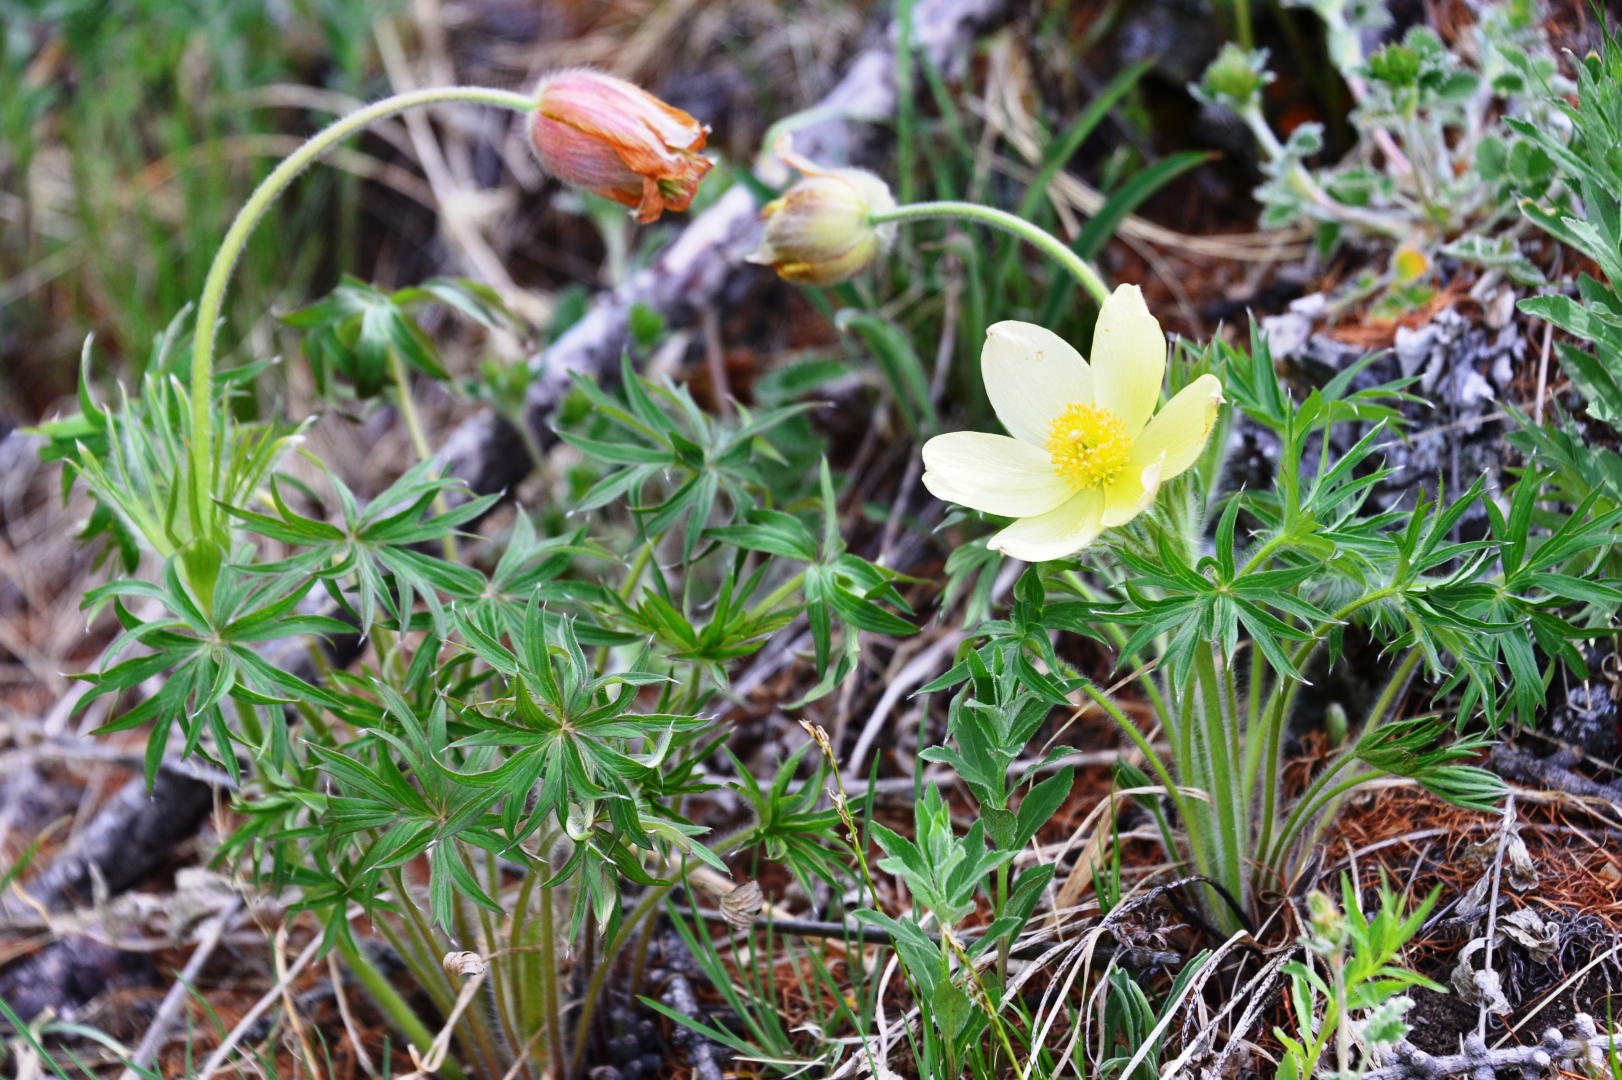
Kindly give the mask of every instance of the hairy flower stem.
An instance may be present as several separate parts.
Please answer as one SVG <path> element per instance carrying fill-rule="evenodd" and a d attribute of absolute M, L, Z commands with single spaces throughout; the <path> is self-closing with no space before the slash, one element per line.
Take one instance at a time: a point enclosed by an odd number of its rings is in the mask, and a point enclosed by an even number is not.
<path fill-rule="evenodd" d="M 1303 795 L 1281 831 L 1274 855 L 1266 865 L 1272 865 L 1285 856 L 1296 837 L 1315 817 L 1318 821 L 1314 835 L 1333 818 L 1339 798 L 1348 790 L 1370 778 L 1370 774 L 1359 774 L 1326 791 L 1329 781 L 1344 767 L 1356 761 L 1355 744 L 1343 751 L 1339 758 L 1324 770 Z M 1359 742 L 1374 732 L 1384 721 L 1400 692 L 1406 688 L 1423 653 L 1415 647 L 1406 655 L 1369 712 L 1358 738 Z"/>
<path fill-rule="evenodd" d="M 1160 757 L 1145 737 L 1125 714 L 1099 690 L 1089 682 L 1082 687 L 1083 691 L 1112 718 L 1121 729 L 1136 745 L 1147 763 L 1156 773 L 1183 822 L 1190 821 L 1191 809 Z M 1202 873 L 1207 873 L 1209 865 L 1191 832 L 1190 838 L 1196 865 Z M 1174 858 L 1175 852 L 1167 852 Z"/>
<path fill-rule="evenodd" d="M 1275 845 L 1273 836 L 1279 807 L 1280 758 L 1283 730 L 1302 684 L 1299 678 L 1291 678 L 1281 674 L 1271 694 L 1267 711 L 1267 746 L 1262 764 L 1263 803 L 1260 840 L 1257 849 L 1261 856 L 1260 867 L 1273 866 L 1269 853 L 1282 848 L 1282 844 Z M 1347 604 L 1332 614 L 1328 620 L 1314 628 L 1313 634 L 1298 647 L 1291 660 L 1296 671 L 1302 671 L 1314 651 L 1326 638 L 1332 627 L 1343 623 L 1362 608 L 1387 599 L 1398 591 L 1395 585 L 1377 590 Z"/>
<path fill-rule="evenodd" d="M 1024 239 L 1057 261 L 1079 281 L 1097 303 L 1101 304 L 1110 296 L 1110 291 L 1097 271 L 1059 239 L 1033 223 L 1006 211 L 973 203 L 953 201 L 933 201 L 899 206 L 893 210 L 869 214 L 869 222 L 874 225 L 887 223 L 948 218 L 974 221 L 1001 229 Z"/>
<path fill-rule="evenodd" d="M 199 300 L 191 371 L 192 413 L 191 468 L 194 486 L 212 475 L 212 365 L 217 324 L 226 287 L 250 235 L 269 208 L 291 181 L 328 149 L 376 121 L 411 108 L 450 101 L 476 102 L 526 112 L 537 107 L 531 96 L 503 90 L 478 87 L 438 87 L 395 95 L 342 117 L 312 137 L 279 164 L 254 191 L 235 218 L 212 262 Z M 213 503 L 200 498 L 200 507 L 212 522 Z M 208 533 L 208 528 L 198 528 L 198 534 Z"/>

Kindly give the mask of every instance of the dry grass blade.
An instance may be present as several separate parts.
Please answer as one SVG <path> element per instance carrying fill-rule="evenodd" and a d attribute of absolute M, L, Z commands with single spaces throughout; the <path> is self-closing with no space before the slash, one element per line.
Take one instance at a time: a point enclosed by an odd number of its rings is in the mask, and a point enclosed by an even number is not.
<path fill-rule="evenodd" d="M 137 1080 L 138 1070 L 144 1070 L 153 1063 L 188 994 L 192 993 L 197 979 L 242 904 L 238 896 L 204 926 L 194 952 L 164 998 L 123 1073 L 119 1080 Z"/>
<path fill-rule="evenodd" d="M 232 1029 L 207 1060 L 195 1080 L 208 1080 L 225 1065 L 230 1056 L 255 1023 L 284 993 L 287 987 L 313 960 L 322 943 L 322 938 L 318 933 L 279 978 L 277 983 L 266 992 Z"/>

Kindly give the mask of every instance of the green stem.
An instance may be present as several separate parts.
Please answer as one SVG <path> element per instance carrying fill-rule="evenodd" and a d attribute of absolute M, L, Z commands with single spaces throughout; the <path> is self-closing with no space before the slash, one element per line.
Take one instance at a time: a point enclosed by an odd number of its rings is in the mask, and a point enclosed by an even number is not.
<path fill-rule="evenodd" d="M 1197 738 L 1205 743 L 1203 756 L 1210 768 L 1206 789 L 1214 805 L 1219 841 L 1216 850 L 1218 878 L 1241 905 L 1246 903 L 1242 882 L 1242 841 L 1240 829 L 1239 778 L 1235 776 L 1214 653 L 1211 644 L 1201 640 L 1195 647 L 1195 667 L 1201 701 L 1190 711 L 1192 721 L 1198 725 Z M 1215 897 L 1211 897 L 1211 910 L 1228 932 L 1232 933 L 1234 914 Z"/>
<path fill-rule="evenodd" d="M 1304 799 L 1281 830 L 1273 848 L 1272 857 L 1266 860 L 1266 865 L 1274 865 L 1275 861 L 1281 861 L 1306 823 L 1322 809 L 1360 785 L 1378 778 L 1382 774 L 1377 771 L 1366 771 L 1346 778 L 1320 794 L 1310 806 Z M 1336 763 L 1336 770 L 1342 763 L 1350 763 L 1356 759 L 1348 757 Z"/>
<path fill-rule="evenodd" d="M 1136 745 L 1157 775 L 1177 810 L 1180 817 L 1185 823 L 1189 821 L 1189 808 L 1167 769 L 1148 741 L 1130 720 L 1100 691 L 1089 682 L 1082 687 L 1083 691 L 1111 717 Z"/>
<path fill-rule="evenodd" d="M 651 557 L 653 545 L 651 540 L 642 545 L 629 568 L 626 578 L 619 591 L 621 599 L 629 602 L 635 591 L 637 584 Z"/>
<path fill-rule="evenodd" d="M 568 1075 L 578 1075 L 582 1066 L 589 1027 L 594 1015 L 595 1007 L 601 988 L 613 966 L 612 961 L 623 947 L 629 935 L 643 919 L 648 917 L 676 885 L 672 884 L 652 887 L 629 916 L 625 918 L 614 938 L 604 949 L 602 961 L 593 972 L 583 1000 L 572 1059 Z"/>
<path fill-rule="evenodd" d="M 915 154 L 914 125 L 915 115 L 913 57 L 911 34 L 913 0 L 897 0 L 895 14 L 897 33 L 895 64 L 895 82 L 897 93 L 897 150 L 898 192 L 903 203 L 911 201 L 914 184 L 914 160 Z"/>
<path fill-rule="evenodd" d="M 531 1031 L 542 1022 L 541 1015 L 532 1002 L 530 991 L 531 975 L 535 975 L 534 985 L 538 986 L 538 971 L 533 971 L 536 952 L 532 950 L 514 955 L 513 961 L 519 975 L 513 982 L 516 1009 L 521 1029 Z M 534 872 L 525 875 L 519 886 L 513 906 L 508 938 L 510 945 L 516 948 L 527 946 L 534 936 L 527 926 L 529 910 L 535 888 L 542 875 Z"/>
<path fill-rule="evenodd" d="M 1421 656 L 1419 648 L 1411 648 L 1408 654 L 1393 673 L 1385 688 L 1370 710 L 1364 725 L 1365 734 L 1381 724 L 1392 706 L 1395 698 L 1407 684 Z"/>
<path fill-rule="evenodd" d="M 387 351 L 392 378 L 395 386 L 398 409 L 406 427 L 410 443 L 419 462 L 430 460 L 432 454 L 410 387 L 409 376 L 403 360 L 396 349 L 390 347 Z M 442 539 L 442 552 L 447 562 L 459 562 L 454 533 L 447 533 Z M 434 496 L 433 505 L 436 513 L 442 515 L 449 513 L 450 507 L 444 492 L 440 491 Z"/>
<path fill-rule="evenodd" d="M 335 946 L 344 962 L 388 1019 L 422 1054 L 426 1054 L 434 1037 L 394 986 L 344 936 L 338 936 Z M 439 1070 L 454 1080 L 461 1080 L 464 1074 L 454 1062 L 447 1060 Z"/>
<path fill-rule="evenodd" d="M 1302 684 L 1299 677 L 1291 678 L 1280 672 L 1268 705 L 1267 749 L 1261 763 L 1263 796 L 1260 852 L 1266 853 L 1271 845 L 1277 807 L 1277 791 L 1279 780 L 1279 754 L 1283 726 Z M 1318 625 L 1308 639 L 1302 642 L 1291 659 L 1295 671 L 1300 672 L 1311 655 L 1332 627 L 1364 607 L 1390 597 L 1399 591 L 1396 586 L 1388 586 L 1348 603 L 1331 615 L 1328 621 Z"/>
<path fill-rule="evenodd" d="M 191 378 L 192 440 L 190 458 L 195 485 L 212 474 L 212 366 L 216 329 L 226 287 L 248 239 L 273 202 L 294 178 L 328 149 L 377 120 L 414 107 L 450 101 L 478 102 L 523 112 L 534 110 L 538 102 L 531 96 L 498 89 L 475 87 L 437 87 L 392 96 L 341 118 L 311 138 L 279 164 L 254 191 L 235 218 L 212 262 L 198 305 Z M 203 513 L 212 514 L 212 503 L 202 503 Z"/>
<path fill-rule="evenodd" d="M 769 595 L 766 599 L 752 608 L 750 612 L 750 619 L 755 619 L 764 614 L 769 612 L 785 599 L 789 597 L 802 586 L 807 572 L 802 570 L 786 581 Z"/>
<path fill-rule="evenodd" d="M 1111 293 L 1099 274 L 1083 259 L 1056 237 L 1032 223 L 1006 211 L 972 203 L 953 201 L 933 201 L 900 206 L 892 210 L 868 215 L 870 223 L 877 224 L 945 218 L 955 218 L 975 221 L 1005 230 L 1029 242 L 1057 261 L 1077 279 L 1100 305 L 1108 298 Z"/>
<path fill-rule="evenodd" d="M 1151 671 L 1143 671 L 1136 679 L 1150 701 L 1163 729 L 1170 737 L 1173 727 L 1165 700 Z M 1103 598 L 1102 594 L 1088 585 L 1075 571 L 1064 571 L 1063 577 L 1081 597 L 1093 603 L 1099 603 Z M 1103 628 L 1119 651 L 1123 650 L 1128 638 L 1124 630 L 1115 623 L 1104 623 Z M 1137 669 L 1144 667 L 1139 653 L 1127 655 L 1123 652 L 1117 667 Z"/>
<path fill-rule="evenodd" d="M 994 899 L 994 919 L 1002 916 L 1005 908 L 1008 894 L 1009 882 L 1008 864 L 1005 862 L 996 868 L 996 891 Z M 1009 937 L 1005 935 L 998 941 L 998 970 L 999 986 L 1007 986 L 1007 969 L 1009 954 Z"/>
<path fill-rule="evenodd" d="M 1252 640 L 1250 667 L 1247 691 L 1244 762 L 1245 790 L 1253 794 L 1256 789 L 1257 772 L 1261 758 L 1261 748 L 1264 741 L 1260 736 L 1260 718 L 1266 670 L 1264 655 Z"/>
<path fill-rule="evenodd" d="M 1267 540 L 1248 560 L 1237 576 L 1235 580 L 1243 578 L 1259 568 L 1269 557 L 1290 539 L 1287 535 L 1281 533 Z"/>
<path fill-rule="evenodd" d="M 602 986 L 614 966 L 615 961 L 639 923 L 650 917 L 660 903 L 681 881 L 680 876 L 667 884 L 650 887 L 647 893 L 621 924 L 612 940 L 605 945 L 600 962 L 592 973 L 583 999 L 570 1073 L 561 1075 L 577 1075 L 581 1069 L 588 1030 Z M 755 842 L 756 830 L 750 829 L 725 839 L 722 854 L 733 851 Z M 639 950 L 639 956 L 645 956 L 646 942 Z M 640 975 L 640 959 L 635 975 Z"/>
<path fill-rule="evenodd" d="M 1381 726 L 1392 707 L 1395 698 L 1406 686 L 1422 655 L 1418 649 L 1411 649 L 1393 674 L 1369 713 L 1358 738 L 1359 742 Z M 1304 815 L 1298 829 L 1305 829 L 1307 823 L 1316 817 L 1318 822 L 1313 831 L 1315 837 L 1338 810 L 1337 802 L 1342 791 L 1337 789 L 1318 800 Z M 1279 851 L 1284 852 L 1294 840 L 1287 821 L 1285 833 L 1281 833 Z M 1355 747 L 1344 750 L 1336 765 L 1353 759 L 1355 751 Z M 1370 778 L 1371 773 L 1356 777 L 1356 784 Z M 1315 793 L 1310 789 L 1303 797 L 1303 805 Z"/>
<path fill-rule="evenodd" d="M 1254 49 L 1254 37 L 1249 0 L 1234 0 L 1236 23 L 1236 34 L 1240 47 L 1247 51 Z"/>

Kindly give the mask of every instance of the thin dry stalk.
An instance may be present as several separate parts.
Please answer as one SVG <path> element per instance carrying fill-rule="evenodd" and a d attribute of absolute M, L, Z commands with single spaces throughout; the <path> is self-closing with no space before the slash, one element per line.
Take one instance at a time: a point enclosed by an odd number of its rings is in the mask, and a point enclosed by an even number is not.
<path fill-rule="evenodd" d="M 284 921 L 274 936 L 272 954 L 282 993 L 283 1005 L 289 1024 L 305 1058 L 313 1080 L 323 1080 L 318 1061 L 312 1049 L 303 1022 L 291 993 L 290 985 L 291 979 L 286 975 L 285 955 L 288 924 Z"/>
<path fill-rule="evenodd" d="M 328 971 L 335 999 L 345 1031 L 353 1049 L 357 1062 L 363 1071 L 370 1077 L 376 1077 L 376 1070 L 363 1044 L 358 1027 L 354 1020 L 348 1001 L 347 994 L 343 986 L 342 975 L 335 952 L 329 952 L 327 958 Z"/>
<path fill-rule="evenodd" d="M 158 1051 L 165 1041 L 184 1001 L 219 942 L 230 922 L 242 905 L 241 897 L 233 897 L 221 911 L 204 926 L 198 945 L 160 1005 L 154 1018 L 119 1080 L 137 1080 L 137 1071 L 147 1069 L 156 1058 Z"/>
<path fill-rule="evenodd" d="M 208 1080 L 224 1065 L 231 1054 L 259 1018 L 282 996 L 287 985 L 300 974 L 314 958 L 320 947 L 322 939 L 318 933 L 284 973 L 280 975 L 278 981 L 239 1021 L 216 1050 L 209 1056 L 196 1080 Z"/>

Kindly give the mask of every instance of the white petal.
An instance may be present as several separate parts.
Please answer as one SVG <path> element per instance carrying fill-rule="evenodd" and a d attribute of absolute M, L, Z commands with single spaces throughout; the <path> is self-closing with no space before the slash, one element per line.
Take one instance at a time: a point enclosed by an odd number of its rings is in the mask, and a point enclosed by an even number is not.
<path fill-rule="evenodd" d="M 1215 375 L 1207 373 L 1201 376 L 1178 393 L 1148 424 L 1133 442 L 1127 468 L 1141 467 L 1163 457 L 1161 480 L 1170 480 L 1192 466 L 1202 451 L 1224 399 L 1220 382 Z"/>
<path fill-rule="evenodd" d="M 1123 421 L 1127 435 L 1135 436 L 1142 431 L 1158 403 L 1166 362 L 1167 346 L 1163 331 L 1144 303 L 1140 289 L 1133 285 L 1121 285 L 1103 304 L 1096 324 L 1092 355 L 1092 375 L 1097 404 L 1114 412 Z"/>
<path fill-rule="evenodd" d="M 1017 321 L 1002 321 L 988 328 L 982 355 L 982 370 L 988 396 L 1001 422 L 1014 437 L 1035 446 L 1043 448 L 1051 437 L 1049 425 L 1071 403 L 1090 403 L 1093 399 L 1093 379 L 1087 363 L 1072 346 L 1044 327 Z"/>
<path fill-rule="evenodd" d="M 1047 513 L 1068 499 L 1074 492 L 1058 475 L 1047 452 L 1013 438 L 978 432 L 956 432 L 931 438 L 923 448 L 923 484 L 937 498 L 996 515 L 1026 517 Z"/>
<path fill-rule="evenodd" d="M 1158 458 L 1145 466 L 1129 461 L 1115 480 L 1104 489 L 1105 501 L 1102 522 L 1105 527 L 1117 527 L 1126 523 L 1148 508 L 1153 502 L 1163 477 L 1163 459 Z"/>
<path fill-rule="evenodd" d="M 1059 507 L 1045 514 L 1021 519 L 989 538 L 987 546 L 1008 556 L 1033 563 L 1065 557 L 1081 549 L 1097 537 L 1102 530 L 1101 517 L 1104 505 L 1104 494 L 1099 488 L 1080 491 Z"/>

